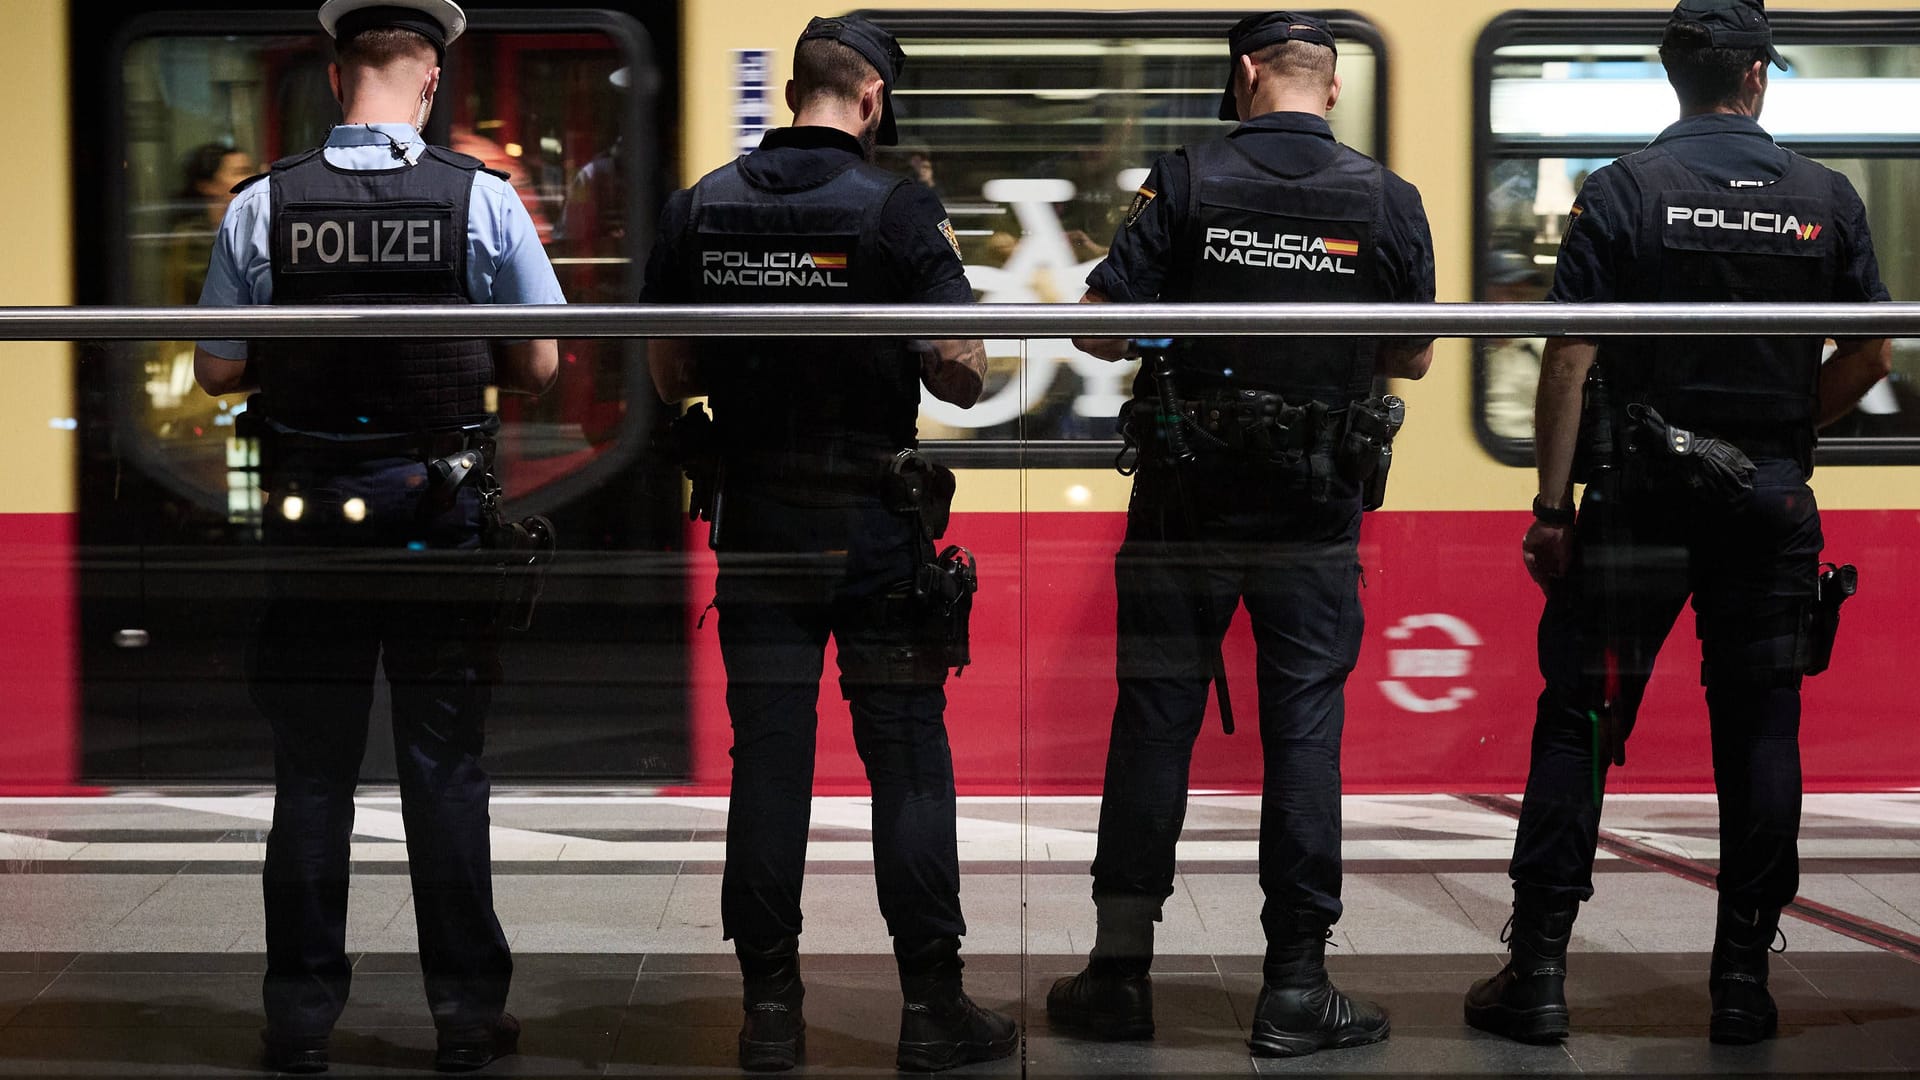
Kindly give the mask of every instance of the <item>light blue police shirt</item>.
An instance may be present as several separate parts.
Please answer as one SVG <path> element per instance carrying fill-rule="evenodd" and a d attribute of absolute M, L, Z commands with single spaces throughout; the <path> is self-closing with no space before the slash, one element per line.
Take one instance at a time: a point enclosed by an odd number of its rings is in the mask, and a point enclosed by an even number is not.
<path fill-rule="evenodd" d="M 531 219 L 513 186 L 494 174 L 477 171 L 468 216 L 467 287 L 474 303 L 558 305 L 567 303 Z M 203 306 L 261 306 L 272 302 L 269 177 L 246 188 L 229 206 L 218 232 L 199 304 Z M 409 163 L 416 162 L 427 146 L 416 129 L 408 124 L 334 126 L 322 152 L 327 163 L 353 171 L 383 171 L 395 167 L 392 146 L 400 144 Z M 246 341 L 200 341 L 199 345 L 221 359 L 242 360 L 249 356 Z"/>

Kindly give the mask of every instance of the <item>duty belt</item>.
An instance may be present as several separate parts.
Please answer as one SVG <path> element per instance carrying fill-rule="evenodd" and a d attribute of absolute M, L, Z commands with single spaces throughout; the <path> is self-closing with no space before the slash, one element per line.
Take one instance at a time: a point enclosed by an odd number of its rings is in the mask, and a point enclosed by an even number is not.
<path fill-rule="evenodd" d="M 403 458 L 428 461 L 445 457 L 469 449 L 491 450 L 498 427 L 498 419 L 490 417 L 460 427 L 421 432 L 365 434 L 313 432 L 284 426 L 270 419 L 266 420 L 261 435 L 271 443 L 278 453 L 314 456 L 340 461 L 360 461 L 387 458 Z"/>
<path fill-rule="evenodd" d="M 745 486 L 768 486 L 828 494 L 877 497 L 897 448 L 860 444 L 832 443 L 810 450 L 746 449 L 722 451 L 728 482 Z"/>
<path fill-rule="evenodd" d="M 1317 423 L 1310 406 L 1289 404 L 1281 394 L 1245 389 L 1212 391 L 1198 398 L 1179 400 L 1178 407 L 1201 437 L 1194 448 L 1263 455 L 1310 452 L 1322 439 L 1332 439 L 1346 407 L 1328 409 Z M 1151 418 L 1163 405 L 1158 398 L 1137 398 L 1133 408 Z"/>

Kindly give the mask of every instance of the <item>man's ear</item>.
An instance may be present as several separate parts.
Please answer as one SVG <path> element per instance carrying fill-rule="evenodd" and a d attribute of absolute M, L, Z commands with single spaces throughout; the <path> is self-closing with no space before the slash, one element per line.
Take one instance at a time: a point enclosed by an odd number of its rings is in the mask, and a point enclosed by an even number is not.
<path fill-rule="evenodd" d="M 437 95 L 442 69 L 436 66 L 429 71 L 423 84 L 423 100 L 431 100 Z"/>
<path fill-rule="evenodd" d="M 1337 71 L 1332 78 L 1326 102 L 1326 109 L 1330 112 L 1336 107 L 1343 89 L 1343 80 Z"/>
<path fill-rule="evenodd" d="M 342 75 L 341 70 L 337 62 L 330 62 L 328 66 L 328 77 L 331 91 L 336 102 L 344 109 L 344 100 L 342 92 Z"/>
<path fill-rule="evenodd" d="M 885 92 L 885 82 L 875 77 L 864 86 L 860 100 L 860 118 L 863 124 L 874 122 L 884 112 Z"/>
<path fill-rule="evenodd" d="M 1260 67 L 1252 55 L 1248 54 L 1238 58 L 1241 82 L 1250 103 L 1256 91 L 1260 74 Z"/>
<path fill-rule="evenodd" d="M 784 97 L 788 110 L 796 116 L 799 111 L 799 103 L 797 95 L 795 82 L 791 78 L 785 83 Z"/>

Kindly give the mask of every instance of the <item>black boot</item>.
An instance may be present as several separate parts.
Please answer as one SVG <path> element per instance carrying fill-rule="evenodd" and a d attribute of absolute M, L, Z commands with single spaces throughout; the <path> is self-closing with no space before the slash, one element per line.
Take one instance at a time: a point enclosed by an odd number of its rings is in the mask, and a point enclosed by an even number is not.
<path fill-rule="evenodd" d="M 1103 1040 L 1136 1040 L 1153 1038 L 1152 987 L 1149 975 L 1153 943 L 1153 910 L 1123 901 L 1097 900 L 1097 936 L 1087 967 L 1081 973 L 1056 980 L 1047 997 L 1048 1016 L 1053 1025 Z"/>
<path fill-rule="evenodd" d="M 803 1051 L 805 1024 L 802 1012 L 804 993 L 797 960 L 797 938 L 791 937 L 762 942 L 735 941 L 735 948 L 742 972 L 744 1021 L 738 1040 L 739 1066 L 747 1071 L 782 1071 L 795 1067 Z"/>
<path fill-rule="evenodd" d="M 1472 1027 L 1532 1045 L 1563 1041 L 1569 1034 L 1569 1011 L 1565 996 L 1567 954 L 1578 903 L 1554 907 L 1517 904 L 1503 934 L 1503 942 L 1509 944 L 1511 956 L 1506 966 L 1493 977 L 1477 982 L 1465 997 L 1465 1019 Z"/>
<path fill-rule="evenodd" d="M 1264 983 L 1257 1000 L 1249 1045 L 1255 1057 L 1300 1057 L 1320 1050 L 1353 1047 L 1378 1042 L 1388 1037 L 1390 1026 L 1386 1013 L 1373 1003 L 1348 997 L 1331 984 L 1325 969 L 1326 933 L 1322 932 L 1281 944 L 1269 944 L 1263 969 Z"/>
<path fill-rule="evenodd" d="M 1019 1028 L 1010 1018 L 976 1006 L 963 991 L 958 937 L 944 937 L 911 942 L 895 941 L 903 1000 L 896 1066 L 903 1071 L 933 1072 L 1007 1056 L 1018 1046 Z"/>
<path fill-rule="evenodd" d="M 1752 1044 L 1775 1036 L 1778 1025 L 1778 1011 L 1768 988 L 1768 955 L 1778 932 L 1780 909 L 1739 911 L 1723 900 L 1719 907 L 1714 948 L 1710 968 L 1710 994 L 1711 1000 L 1710 1041 L 1725 1044 Z"/>

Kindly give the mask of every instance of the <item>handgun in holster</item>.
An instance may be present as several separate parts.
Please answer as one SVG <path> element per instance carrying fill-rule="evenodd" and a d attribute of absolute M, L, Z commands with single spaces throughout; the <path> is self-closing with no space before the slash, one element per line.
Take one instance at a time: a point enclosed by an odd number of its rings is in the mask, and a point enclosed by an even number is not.
<path fill-rule="evenodd" d="M 546 573 L 553 560 L 557 546 L 557 536 L 550 520 L 539 514 L 510 523 L 502 522 L 487 530 L 483 538 L 483 546 L 500 554 L 502 567 L 499 614 L 500 623 L 513 630 L 523 632 L 530 629 L 535 608 L 543 592 Z"/>
<path fill-rule="evenodd" d="M 1858 572 L 1855 566 L 1847 564 L 1822 563 L 1817 580 L 1817 597 L 1811 617 L 1809 657 L 1804 674 L 1817 675 L 1826 671 L 1830 665 L 1838 631 L 1842 605 L 1858 591 Z"/>
<path fill-rule="evenodd" d="M 713 419 L 706 411 L 703 403 L 695 403 L 667 425 L 665 443 L 668 458 L 680 467 L 690 482 L 689 521 L 709 522 L 708 543 L 711 549 L 719 551 L 724 504 L 725 466 L 720 453 L 719 440 Z"/>
<path fill-rule="evenodd" d="M 1397 396 L 1389 395 L 1351 404 L 1346 411 L 1337 464 L 1344 479 L 1361 487 L 1363 511 L 1378 510 L 1384 503 L 1392 458 L 1394 439 L 1404 424 L 1406 411 L 1405 402 Z"/>

